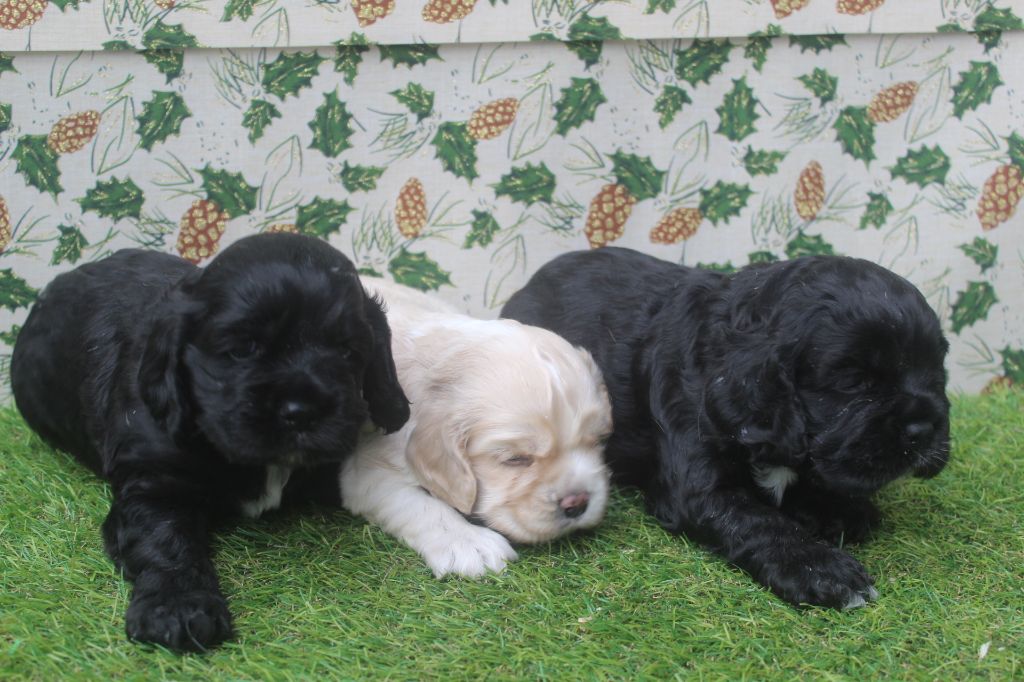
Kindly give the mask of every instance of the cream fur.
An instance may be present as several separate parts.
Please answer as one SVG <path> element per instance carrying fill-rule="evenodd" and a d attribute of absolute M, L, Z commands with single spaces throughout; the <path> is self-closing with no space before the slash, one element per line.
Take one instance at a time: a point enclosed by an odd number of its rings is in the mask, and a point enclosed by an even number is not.
<path fill-rule="evenodd" d="M 578 529 L 592 527 L 603 518 L 610 476 L 603 462 L 601 439 L 611 431 L 610 404 L 598 369 L 588 353 L 575 348 L 553 333 L 507 320 L 476 321 L 442 302 L 410 288 L 376 279 L 363 278 L 365 288 L 385 299 L 392 336 L 392 348 L 402 387 L 412 403 L 412 417 L 397 434 L 367 436 L 344 467 L 341 478 L 343 505 L 352 512 L 364 516 L 418 551 L 438 577 L 448 574 L 476 576 L 499 571 L 517 556 L 509 542 L 529 543 L 546 541 Z M 585 512 L 574 519 L 565 515 L 558 504 L 564 497 L 583 492 L 591 497 Z M 478 517 L 487 527 L 471 524 L 463 515 Z"/>

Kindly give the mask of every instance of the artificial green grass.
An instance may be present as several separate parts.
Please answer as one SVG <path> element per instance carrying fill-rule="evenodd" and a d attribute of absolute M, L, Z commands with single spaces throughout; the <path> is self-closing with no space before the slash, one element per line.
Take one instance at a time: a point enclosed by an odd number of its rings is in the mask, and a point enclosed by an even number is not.
<path fill-rule="evenodd" d="M 954 456 L 948 468 L 934 481 L 899 481 L 880 495 L 885 521 L 872 541 L 851 549 L 875 577 L 881 596 L 874 605 L 848 612 L 790 608 L 741 573 L 686 540 L 666 534 L 644 514 L 638 495 L 623 492 L 612 499 L 607 520 L 595 533 L 525 550 L 503 575 L 476 581 L 434 579 L 419 558 L 390 537 L 341 511 L 281 514 L 218 535 L 216 564 L 236 618 L 237 640 L 203 655 L 183 655 L 125 641 L 122 618 L 130 591 L 104 555 L 98 531 L 107 507 L 107 489 L 69 459 L 46 448 L 11 410 L 0 410 L 0 678 L 195 679 L 590 679 L 1022 679 L 1024 674 L 1024 393 L 1004 392 L 985 397 L 954 400 Z"/>

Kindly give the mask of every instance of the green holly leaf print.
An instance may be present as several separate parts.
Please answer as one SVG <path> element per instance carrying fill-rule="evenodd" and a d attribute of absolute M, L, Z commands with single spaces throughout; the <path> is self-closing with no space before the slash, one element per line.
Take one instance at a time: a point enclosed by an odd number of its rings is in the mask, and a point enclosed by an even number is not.
<path fill-rule="evenodd" d="M 653 14 L 659 10 L 666 13 L 670 13 L 676 6 L 676 0 L 648 0 L 647 8 L 645 10 L 644 14 Z"/>
<path fill-rule="evenodd" d="M 761 250 L 749 253 L 748 256 L 748 263 L 753 264 L 760 264 L 777 262 L 779 259 L 773 252 Z"/>
<path fill-rule="evenodd" d="M 778 151 L 755 150 L 749 144 L 743 159 L 744 167 L 751 176 L 764 175 L 771 175 L 777 172 L 779 163 L 785 159 L 787 153 Z"/>
<path fill-rule="evenodd" d="M 255 5 L 261 0 L 229 0 L 226 5 L 222 16 L 220 22 L 227 22 L 236 17 L 246 21 L 252 17 Z"/>
<path fill-rule="evenodd" d="M 342 183 L 346 190 L 350 192 L 363 191 L 371 191 L 376 189 L 377 180 L 382 176 L 386 169 L 377 167 L 356 165 L 352 167 L 346 160 L 339 174 Z"/>
<path fill-rule="evenodd" d="M 1012 133 L 1007 139 L 1008 145 L 1008 152 L 1011 163 L 1015 165 L 1024 173 L 1024 137 L 1016 133 Z"/>
<path fill-rule="evenodd" d="M 981 237 L 976 237 L 971 243 L 963 244 L 958 247 L 961 250 L 974 262 L 980 267 L 983 272 L 995 265 L 998 255 L 998 246 Z"/>
<path fill-rule="evenodd" d="M 79 9 L 80 2 L 87 2 L 90 0 L 51 0 L 51 3 L 56 6 L 62 11 L 65 11 L 68 6 L 75 10 Z"/>
<path fill-rule="evenodd" d="M 880 229 L 885 223 L 889 215 L 892 211 L 893 207 L 886 195 L 881 193 L 868 192 L 868 200 L 864 212 L 860 219 L 858 229 L 865 229 L 870 226 Z"/>
<path fill-rule="evenodd" d="M 22 279 L 13 273 L 11 268 L 0 269 L 0 306 L 12 311 L 22 307 L 28 307 L 36 298 L 38 291 L 31 287 Z"/>
<path fill-rule="evenodd" d="M 594 120 L 598 106 L 607 101 L 597 81 L 593 79 L 572 78 L 570 86 L 561 90 L 561 96 L 555 104 L 556 133 L 565 137 L 573 128 L 578 128 L 586 122 Z"/>
<path fill-rule="evenodd" d="M 440 268 L 439 264 L 424 253 L 415 253 L 402 248 L 398 254 L 389 262 L 388 269 L 394 279 L 398 283 L 424 291 L 431 290 L 437 290 L 443 285 L 451 285 L 450 273 Z"/>
<path fill-rule="evenodd" d="M 348 215 L 354 210 L 346 201 L 338 201 L 316 197 L 307 204 L 299 206 L 297 213 L 296 228 L 300 233 L 314 236 L 325 239 L 331 234 L 339 232 L 342 225 L 346 223 Z"/>
<path fill-rule="evenodd" d="M 406 88 L 399 90 L 394 90 L 389 93 L 408 108 L 410 112 L 417 116 L 417 121 L 421 121 L 432 113 L 433 109 L 435 93 L 415 83 L 409 83 Z"/>
<path fill-rule="evenodd" d="M 720 119 L 720 125 L 716 131 L 733 141 L 740 141 L 756 131 L 754 122 L 760 117 L 756 110 L 759 102 L 753 95 L 753 91 L 746 83 L 746 76 L 733 80 L 734 85 L 731 91 L 724 96 L 722 104 L 715 109 Z"/>
<path fill-rule="evenodd" d="M 1008 8 L 995 8 L 990 4 L 975 17 L 973 28 L 979 43 L 984 45 L 986 53 L 998 44 L 1003 31 L 1021 30 L 1024 26 L 1024 22 Z"/>
<path fill-rule="evenodd" d="M 760 31 L 750 34 L 744 49 L 744 57 L 751 60 L 756 71 L 761 72 L 767 58 L 767 53 L 773 44 L 773 37 L 782 35 L 782 29 L 779 25 L 769 24 L 764 31 Z"/>
<path fill-rule="evenodd" d="M 728 62 L 730 52 L 733 46 L 728 40 L 722 39 L 703 40 L 697 39 L 686 49 L 676 51 L 675 75 L 680 79 L 685 80 L 695 87 L 698 82 L 709 83 L 711 78 L 722 70 L 723 66 Z"/>
<path fill-rule="evenodd" d="M 729 219 L 738 215 L 746 207 L 748 199 L 753 193 L 748 186 L 718 181 L 710 188 L 701 188 L 699 207 L 702 214 L 716 226 L 721 222 L 728 223 Z"/>
<path fill-rule="evenodd" d="M 988 282 L 980 281 L 968 282 L 967 290 L 959 292 L 957 299 L 952 306 L 951 322 L 953 332 L 959 334 L 961 330 L 987 318 L 990 308 L 998 301 L 993 288 Z"/>
<path fill-rule="evenodd" d="M 1008 378 L 1016 385 L 1024 384 L 1024 349 L 1012 349 L 1008 346 L 999 352 L 1002 357 L 1002 366 L 1004 376 Z"/>
<path fill-rule="evenodd" d="M 476 210 L 472 211 L 473 219 L 470 230 L 467 234 L 462 248 L 468 249 L 475 245 L 486 247 L 491 243 L 494 237 L 500 230 L 500 226 L 492 214 L 484 211 Z"/>
<path fill-rule="evenodd" d="M 797 78 L 807 89 L 813 95 L 819 99 L 819 103 L 823 105 L 833 100 L 836 92 L 838 82 L 838 78 L 831 75 L 823 69 L 816 68 L 810 73 Z"/>
<path fill-rule="evenodd" d="M 183 69 L 185 48 L 193 48 L 199 46 L 198 40 L 179 25 L 168 25 L 159 20 L 143 34 L 142 43 L 145 49 L 142 53 L 146 61 L 155 67 L 160 73 L 165 74 L 167 83 L 179 76 Z"/>
<path fill-rule="evenodd" d="M 660 128 L 664 129 L 671 124 L 675 117 L 682 109 L 684 105 L 692 103 L 692 101 L 686 92 L 680 88 L 672 85 L 666 85 L 663 90 L 657 97 L 655 101 L 654 111 L 659 114 L 659 124 Z"/>
<path fill-rule="evenodd" d="M 795 237 L 786 244 L 785 251 L 786 255 L 790 259 L 808 255 L 834 255 L 834 251 L 832 245 L 827 242 L 819 235 L 808 235 L 801 231 Z"/>
<path fill-rule="evenodd" d="M 81 257 L 83 249 L 88 246 L 88 242 L 82 233 L 77 227 L 65 225 L 58 225 L 59 234 L 58 243 L 52 254 L 50 265 L 57 265 L 63 262 L 76 263 Z"/>
<path fill-rule="evenodd" d="M 641 157 L 634 154 L 627 154 L 619 151 L 610 155 L 613 165 L 613 171 L 617 184 L 623 185 L 637 201 L 655 197 L 661 190 L 666 172 L 656 168 L 648 157 Z"/>
<path fill-rule="evenodd" d="M 101 46 L 104 51 L 116 52 L 119 51 L 129 51 L 137 49 L 130 43 L 123 40 L 113 40 L 102 43 Z"/>
<path fill-rule="evenodd" d="M 12 119 L 12 105 L 8 104 L 0 104 L 0 133 L 4 132 L 9 129 Z"/>
<path fill-rule="evenodd" d="M 950 167 L 949 159 L 942 149 L 936 145 L 930 149 L 923 144 L 918 150 L 911 150 L 904 156 L 897 160 L 897 164 L 889 169 L 893 179 L 901 177 L 908 183 L 914 183 L 922 188 L 933 183 L 943 184 Z"/>
<path fill-rule="evenodd" d="M 837 135 L 836 139 L 845 153 L 856 159 L 864 161 L 866 165 L 872 160 L 876 158 L 874 151 L 875 138 L 874 133 L 874 124 L 868 116 L 867 107 L 860 107 L 848 106 L 841 111 L 834 125 Z"/>
<path fill-rule="evenodd" d="M 807 51 L 812 51 L 816 54 L 820 54 L 823 51 L 831 51 L 835 46 L 840 45 L 848 46 L 845 39 L 845 35 L 841 34 L 830 34 L 826 35 L 790 35 L 789 40 L 789 46 L 799 46 L 801 54 Z"/>
<path fill-rule="evenodd" d="M 335 42 L 334 71 L 344 74 L 344 79 L 347 84 L 352 85 L 358 72 L 358 66 L 362 62 L 364 54 L 370 50 L 366 37 L 362 34 L 352 33 L 347 41 L 343 40 Z"/>
<path fill-rule="evenodd" d="M 423 43 L 410 45 L 379 45 L 380 61 L 391 60 L 394 66 L 404 65 L 410 68 L 417 65 L 422 65 L 433 59 L 441 60 L 437 46 Z"/>
<path fill-rule="evenodd" d="M 954 106 L 954 115 L 962 120 L 964 112 L 976 110 L 982 104 L 990 103 L 994 90 L 1004 82 L 1000 79 L 998 70 L 995 65 L 989 62 L 981 62 L 971 61 L 969 71 L 960 72 L 960 81 L 952 87 L 953 93 L 952 102 Z"/>
<path fill-rule="evenodd" d="M 242 125 L 249 130 L 248 138 L 250 142 L 254 143 L 263 136 L 266 127 L 270 125 L 273 119 L 277 118 L 281 118 L 281 113 L 275 105 L 268 101 L 260 99 L 253 99 L 243 116 Z"/>
<path fill-rule="evenodd" d="M 594 18 L 585 13 L 581 18 L 574 22 L 569 28 L 566 47 L 580 58 L 587 69 L 599 61 L 602 49 L 602 42 L 606 40 L 621 40 L 622 36 L 620 31 L 605 18 Z"/>
<path fill-rule="evenodd" d="M 12 156 L 16 162 L 16 171 L 23 175 L 27 184 L 42 192 L 51 194 L 55 199 L 63 189 L 60 183 L 60 170 L 57 164 L 58 154 L 48 147 L 46 135 L 29 135 L 20 137 Z"/>
<path fill-rule="evenodd" d="M 203 180 L 202 186 L 207 198 L 215 203 L 232 218 L 248 214 L 256 207 L 258 188 L 247 183 L 241 173 L 233 173 L 220 169 L 215 169 L 208 165 L 198 171 Z"/>
<path fill-rule="evenodd" d="M 13 348 L 16 342 L 21 329 L 21 325 L 13 325 L 11 329 L 5 332 L 0 332 L 0 342 L 1 342 Z"/>
<path fill-rule="evenodd" d="M 479 175 L 476 169 L 476 141 L 469 136 L 466 122 L 446 122 L 441 124 L 431 142 L 434 146 L 436 156 L 440 161 L 443 168 L 455 175 L 471 181 Z"/>
<path fill-rule="evenodd" d="M 540 201 L 551 203 L 556 185 L 556 180 L 555 176 L 544 163 L 534 165 L 529 163 L 519 168 L 513 167 L 509 173 L 502 176 L 500 182 L 493 186 L 496 194 L 509 196 L 512 200 L 521 202 L 529 206 Z"/>
<path fill-rule="evenodd" d="M 144 200 L 143 191 L 129 178 L 122 180 L 114 178 L 108 181 L 98 181 L 95 187 L 87 191 L 85 197 L 77 200 L 83 211 L 93 211 L 101 216 L 117 220 L 128 217 L 139 218 Z"/>
<path fill-rule="evenodd" d="M 350 124 L 352 119 L 344 103 L 339 100 L 336 91 L 324 94 L 324 102 L 316 109 L 313 120 L 308 123 L 308 127 L 313 131 L 313 139 L 309 148 L 320 150 L 327 158 L 333 158 L 353 145 L 348 141 L 354 132 Z"/>
<path fill-rule="evenodd" d="M 14 65 L 14 58 L 10 55 L 0 51 L 0 76 L 6 72 L 11 72 L 18 73 Z"/>
<path fill-rule="evenodd" d="M 695 267 L 699 269 L 725 274 L 734 274 L 737 270 L 730 260 L 722 263 L 708 262 L 698 262 Z"/>
<path fill-rule="evenodd" d="M 152 150 L 154 144 L 165 141 L 169 136 L 180 134 L 181 125 L 185 119 L 191 116 L 191 112 L 185 104 L 184 99 L 177 92 L 163 91 L 153 92 L 153 98 L 143 105 L 142 112 L 136 119 L 139 125 L 137 131 L 140 138 L 140 145 L 147 150 Z"/>
<path fill-rule="evenodd" d="M 310 85 L 324 59 L 314 51 L 309 53 L 297 52 L 282 52 L 271 62 L 265 64 L 261 83 L 265 90 L 283 100 L 289 95 L 298 96 L 299 90 Z"/>

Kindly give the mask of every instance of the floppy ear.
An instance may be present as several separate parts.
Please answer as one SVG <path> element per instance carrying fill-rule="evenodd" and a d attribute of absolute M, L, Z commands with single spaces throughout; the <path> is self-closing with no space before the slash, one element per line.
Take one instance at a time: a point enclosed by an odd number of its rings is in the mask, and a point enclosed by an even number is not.
<path fill-rule="evenodd" d="M 391 348 L 391 334 L 382 303 L 378 298 L 366 296 L 365 310 L 373 335 L 373 343 L 372 354 L 365 371 L 363 381 L 363 396 L 367 403 L 372 421 L 387 433 L 395 432 L 403 426 L 410 416 L 409 403 L 399 382 Z"/>
<path fill-rule="evenodd" d="M 753 347 L 726 354 L 723 365 L 725 369 L 712 380 L 705 393 L 708 413 L 716 416 L 737 441 L 752 450 L 756 459 L 764 459 L 777 464 L 798 463 L 807 448 L 803 405 L 796 388 L 791 363 L 781 358 L 776 349 L 769 349 L 769 341 Z"/>
<path fill-rule="evenodd" d="M 432 419 L 431 410 L 423 410 L 406 446 L 406 459 L 420 484 L 434 496 L 466 515 L 472 512 L 477 493 L 477 483 L 466 457 L 467 433 L 443 418 Z"/>
<path fill-rule="evenodd" d="M 142 346 L 141 358 L 137 378 L 140 397 L 156 421 L 167 433 L 174 434 L 181 430 L 186 420 L 189 408 L 182 362 L 185 332 L 192 308 L 184 302 L 184 293 L 176 290 L 168 302 L 153 316 L 154 322 L 147 333 L 140 339 Z"/>

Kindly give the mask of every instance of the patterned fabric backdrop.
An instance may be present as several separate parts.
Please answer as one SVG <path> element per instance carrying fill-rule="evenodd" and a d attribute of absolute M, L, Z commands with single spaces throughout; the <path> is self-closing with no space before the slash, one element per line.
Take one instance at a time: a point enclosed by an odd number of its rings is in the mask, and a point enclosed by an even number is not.
<path fill-rule="evenodd" d="M 843 253 L 872 259 L 906 276 L 922 289 L 943 320 L 953 347 L 949 365 L 954 387 L 975 392 L 992 382 L 1024 382 L 1024 224 L 1015 209 L 1024 193 L 1023 4 L 962 0 L 646 0 L 639 2 L 456 0 L 211 1 L 183 0 L 0 0 L 0 193 L 0 351 L 4 363 L 33 297 L 56 274 L 129 245 L 175 251 L 199 263 L 239 236 L 263 230 L 301 231 L 329 239 L 366 271 L 432 291 L 475 314 L 490 316 L 541 264 L 562 251 L 616 243 L 679 262 L 723 269 L 810 253 Z"/>

